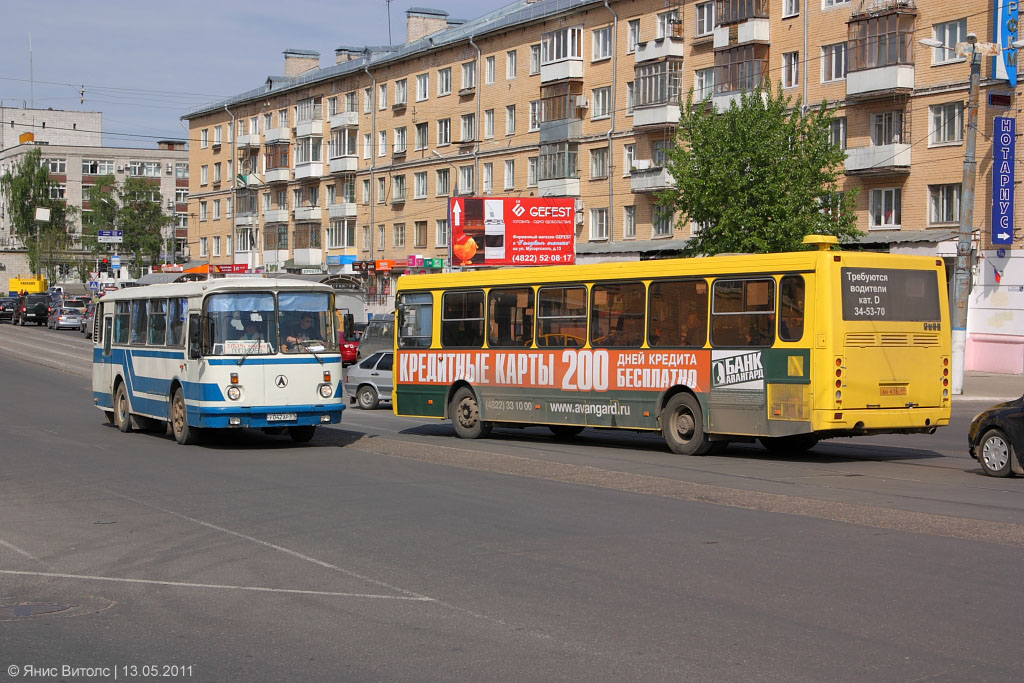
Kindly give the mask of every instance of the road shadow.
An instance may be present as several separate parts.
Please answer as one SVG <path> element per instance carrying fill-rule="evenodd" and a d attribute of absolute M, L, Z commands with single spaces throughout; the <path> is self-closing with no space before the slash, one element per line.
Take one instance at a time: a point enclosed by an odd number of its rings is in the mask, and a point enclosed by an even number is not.
<path fill-rule="evenodd" d="M 199 442 L 192 447 L 226 451 L 253 450 L 276 450 L 345 447 L 368 437 L 364 432 L 340 429 L 335 426 L 328 427 L 320 426 L 311 441 L 304 443 L 294 441 L 286 430 L 281 434 L 266 434 L 259 429 L 241 428 L 204 430 Z M 169 428 L 165 429 L 144 430 L 136 428 L 130 433 L 138 436 L 166 441 L 174 441 Z M 106 428 L 117 429 L 115 425 L 105 424 Z"/>

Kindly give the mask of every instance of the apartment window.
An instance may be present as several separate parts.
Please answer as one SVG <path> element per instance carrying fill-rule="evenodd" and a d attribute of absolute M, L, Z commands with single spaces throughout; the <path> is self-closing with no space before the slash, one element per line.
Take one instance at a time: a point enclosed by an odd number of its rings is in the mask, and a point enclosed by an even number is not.
<path fill-rule="evenodd" d="M 386 109 L 387 105 L 387 83 L 383 83 L 378 85 L 378 94 L 377 101 L 378 109 L 382 110 Z"/>
<path fill-rule="evenodd" d="M 414 173 L 414 199 L 422 199 L 426 197 L 427 193 L 427 172 L 425 171 Z"/>
<path fill-rule="evenodd" d="M 838 43 L 821 47 L 821 82 L 827 82 L 845 79 L 846 75 L 846 43 Z"/>
<path fill-rule="evenodd" d="M 667 140 L 657 140 L 652 143 L 653 163 L 656 167 L 663 168 L 667 165 L 669 152 L 674 146 L 674 140 L 671 139 Z"/>
<path fill-rule="evenodd" d="M 426 149 L 428 146 L 428 123 L 425 122 L 416 124 L 415 131 L 415 149 L 420 150 Z"/>
<path fill-rule="evenodd" d="M 592 119 L 604 118 L 609 116 L 610 108 L 610 87 L 603 87 L 592 90 L 592 100 L 591 105 L 592 115 Z"/>
<path fill-rule="evenodd" d="M 482 169 L 482 192 L 485 194 L 491 194 L 493 190 L 493 163 L 484 163 Z"/>
<path fill-rule="evenodd" d="M 356 134 L 354 130 L 343 128 L 331 131 L 331 138 L 329 144 L 329 152 L 330 158 L 337 158 L 345 156 L 356 156 Z"/>
<path fill-rule="evenodd" d="M 830 122 L 829 135 L 830 142 L 845 150 L 847 147 L 847 121 L 846 117 L 836 117 Z"/>
<path fill-rule="evenodd" d="M 208 136 L 209 130 L 204 128 L 200 132 L 200 145 L 203 150 L 209 146 L 208 140 Z"/>
<path fill-rule="evenodd" d="M 421 74 L 416 77 L 416 101 L 423 101 L 429 98 L 429 74 Z"/>
<path fill-rule="evenodd" d="M 697 70 L 694 73 L 694 95 L 697 100 L 703 100 L 712 96 L 714 87 L 714 67 Z"/>
<path fill-rule="evenodd" d="M 714 2 L 705 2 L 699 3 L 695 6 L 696 22 L 696 36 L 707 36 L 713 33 L 715 23 L 714 14 Z"/>
<path fill-rule="evenodd" d="M 611 27 L 606 27 L 597 29 L 592 32 L 592 60 L 599 60 L 611 57 L 611 44 L 612 40 Z"/>
<path fill-rule="evenodd" d="M 407 79 L 400 79 L 395 82 L 395 95 L 394 102 L 395 106 L 403 106 L 407 104 L 407 92 L 408 88 L 407 83 Z"/>
<path fill-rule="evenodd" d="M 365 205 L 369 204 L 371 195 L 371 187 L 369 179 L 362 179 L 362 203 Z"/>
<path fill-rule="evenodd" d="M 514 160 L 505 160 L 504 165 L 504 189 L 509 190 L 514 188 Z"/>
<path fill-rule="evenodd" d="M 284 128 L 289 127 L 289 117 L 288 110 L 289 109 L 285 108 L 278 111 L 278 123 L 279 127 Z"/>
<path fill-rule="evenodd" d="M 541 106 L 542 102 L 539 100 L 529 102 L 529 124 L 528 131 L 532 132 L 539 130 L 539 126 L 541 119 L 541 115 L 542 111 Z"/>
<path fill-rule="evenodd" d="M 276 192 L 276 205 L 278 209 L 283 210 L 287 209 L 287 190 L 281 190 Z"/>
<path fill-rule="evenodd" d="M 447 219 L 439 219 L 435 221 L 435 243 L 437 247 L 447 247 L 449 240 L 449 231 Z"/>
<path fill-rule="evenodd" d="M 188 188 L 175 188 L 175 203 L 186 203 L 188 199 Z"/>
<path fill-rule="evenodd" d="M 891 112 L 876 113 L 871 115 L 871 145 L 876 146 L 899 144 L 903 144 L 903 123 L 904 119 L 902 111 L 889 111 Z"/>
<path fill-rule="evenodd" d="M 372 154 L 372 141 L 370 133 L 363 133 L 363 158 L 367 159 L 371 158 Z"/>
<path fill-rule="evenodd" d="M 915 21 L 916 15 L 892 13 L 875 15 L 870 13 L 849 22 L 847 46 L 847 71 L 854 71 L 879 68 L 900 64 L 913 65 Z"/>
<path fill-rule="evenodd" d="M 485 84 L 493 84 L 495 79 L 495 56 L 489 56 L 485 58 Z"/>
<path fill-rule="evenodd" d="M 605 178 L 608 174 L 608 148 L 597 148 L 591 150 L 591 178 Z"/>
<path fill-rule="evenodd" d="M 578 164 L 578 143 L 566 142 L 542 144 L 540 148 L 539 165 L 539 180 L 574 178 L 579 177 Z"/>
<path fill-rule="evenodd" d="M 547 122 L 573 118 L 578 118 L 577 108 L 578 96 L 582 94 L 582 81 L 563 81 L 555 84 L 541 86 L 541 122 Z"/>
<path fill-rule="evenodd" d="M 335 184 L 331 184 L 327 186 L 327 202 L 329 206 L 336 203 L 337 192 L 337 188 Z"/>
<path fill-rule="evenodd" d="M 683 62 L 676 60 L 667 60 L 659 63 L 640 65 L 635 68 L 635 106 L 641 106 L 663 104 L 678 104 L 682 91 L 682 84 Z"/>
<path fill-rule="evenodd" d="M 175 165 L 175 176 L 179 179 L 187 179 L 189 176 L 189 164 L 186 162 L 177 162 Z M 105 163 L 109 164 L 108 170 L 104 171 L 102 166 L 97 170 L 102 174 L 114 172 L 114 164 L 112 160 L 107 162 L 97 162 L 101 164 Z"/>
<path fill-rule="evenodd" d="M 931 144 L 940 144 L 959 143 L 963 141 L 963 121 L 964 107 L 962 102 L 954 102 L 930 107 L 931 121 Z"/>
<path fill-rule="evenodd" d="M 219 220 L 221 217 L 221 200 L 217 199 L 212 201 L 212 206 L 213 210 L 212 215 L 213 220 Z"/>
<path fill-rule="evenodd" d="M 782 55 L 782 82 L 784 88 L 796 87 L 799 83 L 799 52 L 789 52 Z"/>
<path fill-rule="evenodd" d="M 506 53 L 506 79 L 511 80 L 516 78 L 517 64 L 517 53 L 515 50 L 511 50 Z"/>
<path fill-rule="evenodd" d="M 623 149 L 623 175 L 627 175 L 631 174 L 635 159 L 635 154 L 636 144 L 624 144 Z"/>
<path fill-rule="evenodd" d="M 637 45 L 640 41 L 640 20 L 638 19 L 628 21 L 627 38 L 628 36 L 627 49 L 627 53 L 634 53 L 636 49 Z"/>
<path fill-rule="evenodd" d="M 369 252 L 372 245 L 371 228 L 367 225 L 362 227 L 362 251 Z"/>
<path fill-rule="evenodd" d="M 345 112 L 357 112 L 357 94 L 354 90 L 345 94 Z"/>
<path fill-rule="evenodd" d="M 377 235 L 378 249 L 382 252 L 386 247 L 386 226 L 383 224 L 378 225 Z"/>
<path fill-rule="evenodd" d="M 437 91 L 438 96 L 443 96 L 451 93 L 451 67 L 438 70 Z"/>
<path fill-rule="evenodd" d="M 272 113 L 265 113 L 264 116 L 264 131 L 272 129 Z"/>
<path fill-rule="evenodd" d="M 414 224 L 414 248 L 425 248 L 427 245 L 427 221 L 416 221 Z"/>
<path fill-rule="evenodd" d="M 448 145 L 450 142 L 450 119 L 446 119 L 437 120 L 437 145 Z"/>
<path fill-rule="evenodd" d="M 350 248 L 355 246 L 355 219 L 332 219 L 327 230 L 327 247 L 330 249 Z"/>
<path fill-rule="evenodd" d="M 530 45 L 530 60 L 529 71 L 530 75 L 534 75 L 539 74 L 541 62 L 541 44 Z"/>
<path fill-rule="evenodd" d="M 339 113 L 339 104 L 338 97 L 331 97 L 327 99 L 328 103 L 328 115 L 333 116 Z M 239 121 L 240 125 L 241 125 L 242 121 Z M 241 128 L 240 133 L 241 135 Z"/>
<path fill-rule="evenodd" d="M 65 199 L 67 186 L 66 183 L 55 183 L 50 186 L 49 193 L 49 198 L 54 200 L 59 199 Z M 86 194 L 84 191 L 82 195 Z"/>
<path fill-rule="evenodd" d="M 370 114 L 372 110 L 372 88 L 369 87 L 364 89 L 364 101 L 363 112 L 366 114 Z"/>
<path fill-rule="evenodd" d="M 201 165 L 200 180 L 201 185 L 208 185 L 209 169 L 208 165 Z"/>
<path fill-rule="evenodd" d="M 538 157 L 529 157 L 527 160 L 527 187 L 536 187 L 538 180 Z"/>
<path fill-rule="evenodd" d="M 437 196 L 445 196 L 450 194 L 450 174 L 448 169 L 440 169 L 436 171 L 435 178 L 435 188 Z"/>
<path fill-rule="evenodd" d="M 405 175 L 397 175 L 393 177 L 393 202 L 404 202 L 406 198 L 406 179 Z"/>
<path fill-rule="evenodd" d="M 625 206 L 623 209 L 623 239 L 636 239 L 636 229 L 635 206 Z"/>
<path fill-rule="evenodd" d="M 204 258 L 208 256 L 208 237 L 200 237 L 200 257 Z"/>
<path fill-rule="evenodd" d="M 351 176 L 344 176 L 340 186 L 341 192 L 340 196 L 343 203 L 355 203 L 355 179 Z"/>
<path fill-rule="evenodd" d="M 654 208 L 655 214 L 653 218 L 652 229 L 652 237 L 667 237 L 672 235 L 672 213 L 664 212 L 657 208 Z"/>
<path fill-rule="evenodd" d="M 296 164 L 311 163 L 322 162 L 322 137 L 308 137 L 298 139 L 295 146 L 295 158 Z"/>
<path fill-rule="evenodd" d="M 590 209 L 590 240 L 608 240 L 608 208 Z"/>
<path fill-rule="evenodd" d="M 473 166 L 462 166 L 459 170 L 459 185 L 458 190 L 460 194 L 470 194 L 473 190 L 474 170 Z"/>
<path fill-rule="evenodd" d="M 956 43 L 965 41 L 967 31 L 966 18 L 933 25 L 933 38 L 941 42 L 943 46 L 933 48 L 932 64 L 939 64 L 964 61 L 964 57 L 957 54 L 955 50 Z"/>
<path fill-rule="evenodd" d="M 476 84 L 475 77 L 476 79 L 476 61 L 462 63 L 462 74 L 461 89 L 474 88 Z"/>
<path fill-rule="evenodd" d="M 386 131 L 378 131 L 378 156 L 382 157 L 386 155 L 387 139 L 387 135 Z"/>
<path fill-rule="evenodd" d="M 634 112 L 635 106 L 635 83 L 632 81 L 626 83 L 626 114 L 631 116 Z"/>
<path fill-rule="evenodd" d="M 515 116 L 516 110 L 515 105 L 506 105 L 505 128 L 505 135 L 514 135 L 516 125 L 515 121 L 516 117 Z"/>
<path fill-rule="evenodd" d="M 202 200 L 199 204 L 199 221 L 206 221 L 208 218 L 208 202 Z"/>
<path fill-rule="evenodd" d="M 952 223 L 958 223 L 960 216 L 961 183 L 954 184 L 930 185 L 929 190 L 930 205 L 929 224 Z"/>
<path fill-rule="evenodd" d="M 407 150 L 407 137 L 406 128 L 405 126 L 394 129 L 394 154 L 404 154 Z"/>
<path fill-rule="evenodd" d="M 296 109 L 296 122 L 308 122 L 322 118 L 322 111 L 321 98 L 309 98 L 298 101 Z"/>
<path fill-rule="evenodd" d="M 292 190 L 293 203 L 293 207 L 299 208 L 298 207 L 302 206 L 302 188 L 297 188 Z"/>
<path fill-rule="evenodd" d="M 381 204 L 385 203 L 387 195 L 387 191 L 386 178 L 380 177 L 382 178 L 377 178 L 377 203 Z"/>
<path fill-rule="evenodd" d="M 475 139 L 475 114 L 463 114 L 461 117 L 461 142 L 467 142 Z"/>
<path fill-rule="evenodd" d="M 657 29 L 656 38 L 661 39 L 671 36 L 678 37 L 682 37 L 681 24 L 678 18 L 678 10 L 672 10 L 657 15 Z"/>
<path fill-rule="evenodd" d="M 882 188 L 870 190 L 869 201 L 870 228 L 890 228 L 901 227 L 901 188 Z"/>
<path fill-rule="evenodd" d="M 850 0 L 823 0 L 823 8 L 829 8 L 849 4 Z"/>
<path fill-rule="evenodd" d="M 213 257 L 220 257 L 221 247 L 221 236 L 213 236 Z"/>
<path fill-rule="evenodd" d="M 541 50 L 541 64 L 549 64 L 568 59 L 582 59 L 581 41 L 582 33 L 582 27 L 573 27 L 556 30 L 542 35 Z"/>
<path fill-rule="evenodd" d="M 44 159 L 42 164 L 47 166 L 49 173 L 56 174 L 62 174 L 66 173 L 66 159 Z"/>
<path fill-rule="evenodd" d="M 484 111 L 483 121 L 484 119 L 484 137 L 489 139 L 494 137 L 494 109 L 489 109 Z"/>
<path fill-rule="evenodd" d="M 800 0 L 783 0 L 782 5 L 782 18 L 790 18 L 798 15 L 800 10 Z"/>
<path fill-rule="evenodd" d="M 405 223 L 395 223 L 393 226 L 393 246 L 396 248 L 405 248 Z"/>

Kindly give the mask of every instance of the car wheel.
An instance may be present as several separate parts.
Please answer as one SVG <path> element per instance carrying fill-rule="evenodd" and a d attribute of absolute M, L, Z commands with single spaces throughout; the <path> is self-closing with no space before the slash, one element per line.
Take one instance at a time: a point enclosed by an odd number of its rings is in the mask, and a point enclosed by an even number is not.
<path fill-rule="evenodd" d="M 464 439 L 484 438 L 491 432 L 493 425 L 480 419 L 479 408 L 474 392 L 467 387 L 461 387 L 454 395 L 449 407 L 449 413 L 457 436 Z"/>
<path fill-rule="evenodd" d="M 293 440 L 298 443 L 306 443 L 312 440 L 315 434 L 316 426 L 294 426 L 288 428 L 289 434 Z"/>
<path fill-rule="evenodd" d="M 202 433 L 199 428 L 188 425 L 183 391 L 180 387 L 175 390 L 172 398 L 171 411 L 171 421 L 172 433 L 178 444 L 185 445 L 191 445 L 198 442 Z"/>
<path fill-rule="evenodd" d="M 1012 473 L 1012 448 L 1004 433 L 996 427 L 985 432 L 977 447 L 978 461 L 986 475 L 996 477 L 1009 477 Z"/>
<path fill-rule="evenodd" d="M 763 447 L 773 453 L 782 455 L 791 454 L 800 454 L 809 451 L 819 442 L 819 438 L 813 434 L 801 434 L 782 437 L 759 437 L 759 441 Z"/>
<path fill-rule="evenodd" d="M 359 408 L 366 410 L 376 409 L 379 404 L 379 398 L 377 392 L 372 386 L 365 385 L 358 388 L 356 396 Z"/>
<path fill-rule="evenodd" d="M 116 392 L 114 402 L 114 416 L 115 424 L 122 433 L 126 433 L 132 431 L 132 418 L 125 384 L 121 382 Z"/>
<path fill-rule="evenodd" d="M 549 425 L 548 428 L 556 438 L 565 439 L 571 438 L 576 436 L 584 430 L 584 426 L 574 425 Z"/>
<path fill-rule="evenodd" d="M 687 393 L 680 393 L 673 396 L 666 405 L 661 414 L 662 431 L 664 439 L 672 452 L 682 455 L 704 455 L 713 449 L 713 442 L 709 441 L 704 431 L 702 411 L 696 397 Z"/>

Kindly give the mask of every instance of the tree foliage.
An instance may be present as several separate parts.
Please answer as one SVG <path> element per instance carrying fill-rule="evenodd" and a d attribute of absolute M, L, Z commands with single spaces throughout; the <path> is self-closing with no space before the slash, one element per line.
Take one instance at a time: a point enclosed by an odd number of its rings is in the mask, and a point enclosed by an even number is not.
<path fill-rule="evenodd" d="M 679 212 L 684 223 L 688 221 L 701 226 L 684 249 L 688 255 L 712 255 L 720 253 L 764 253 L 799 250 L 803 237 L 809 234 L 835 235 L 844 242 L 858 234 L 853 209 L 853 194 L 838 191 L 845 153 L 839 145 L 830 141 L 829 129 L 836 110 L 823 105 L 804 113 L 800 103 L 784 96 L 781 87 L 773 94 L 769 87 L 744 93 L 739 103 L 734 102 L 728 110 L 717 114 L 707 101 L 694 102 L 691 90 L 680 118 L 677 147 L 669 151 L 667 167 L 676 185 L 658 196 L 663 211 Z"/>
<path fill-rule="evenodd" d="M 106 175 L 97 178 L 83 198 L 89 203 L 90 211 L 83 216 L 83 244 L 89 247 L 93 254 L 128 253 L 134 255 L 133 266 L 137 270 L 147 258 L 151 264 L 158 261 L 163 243 L 163 231 L 173 223 L 173 218 L 163 213 L 160 202 L 159 187 L 142 178 L 129 177 L 119 185 L 113 175 Z M 97 241 L 98 230 L 122 230 L 122 243 L 116 245 Z"/>

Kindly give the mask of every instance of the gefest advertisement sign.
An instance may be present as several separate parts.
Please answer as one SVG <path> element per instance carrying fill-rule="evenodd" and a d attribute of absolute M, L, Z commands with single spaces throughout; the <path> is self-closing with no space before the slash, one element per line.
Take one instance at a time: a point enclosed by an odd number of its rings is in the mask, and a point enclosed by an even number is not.
<path fill-rule="evenodd" d="M 453 266 L 560 265 L 575 263 L 575 200 L 571 198 L 498 198 L 456 197 L 450 199 L 449 214 L 452 236 Z"/>

